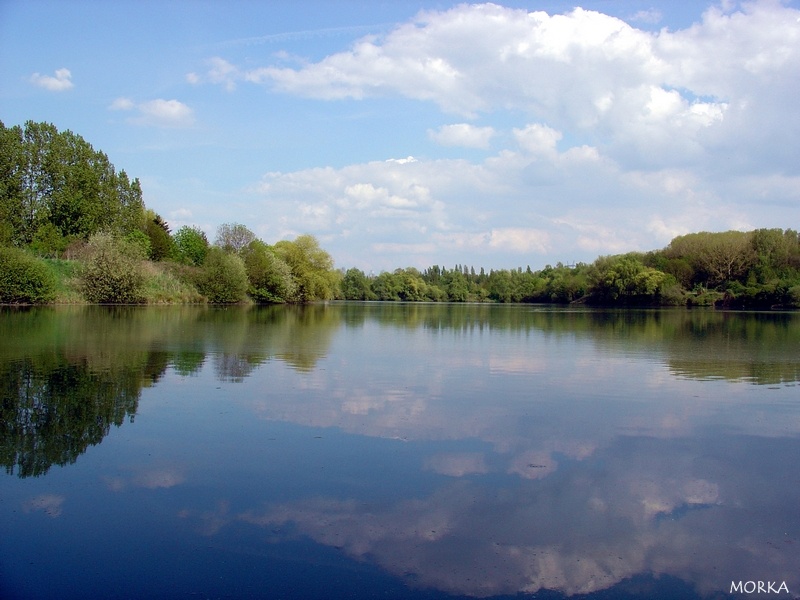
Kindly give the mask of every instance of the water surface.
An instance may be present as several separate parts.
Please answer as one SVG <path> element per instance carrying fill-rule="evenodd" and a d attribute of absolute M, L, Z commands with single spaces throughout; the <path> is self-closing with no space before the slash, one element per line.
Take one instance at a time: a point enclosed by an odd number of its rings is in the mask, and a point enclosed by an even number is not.
<path fill-rule="evenodd" d="M 525 306 L 347 303 L 302 307 L 236 308 L 139 308 L 67 307 L 0 311 L 0 461 L 0 598 L 440 598 L 459 597 L 604 598 L 717 598 L 730 596 L 732 583 L 763 581 L 785 586 L 779 597 L 794 598 L 800 589 L 800 315 L 791 313 L 734 313 L 700 310 L 618 311 Z"/>

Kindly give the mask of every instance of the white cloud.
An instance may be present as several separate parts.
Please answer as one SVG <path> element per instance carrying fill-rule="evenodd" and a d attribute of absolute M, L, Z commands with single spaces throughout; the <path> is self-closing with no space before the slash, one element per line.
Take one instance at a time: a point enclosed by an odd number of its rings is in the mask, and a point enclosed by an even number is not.
<path fill-rule="evenodd" d="M 54 76 L 47 75 L 43 75 L 37 72 L 30 76 L 30 82 L 37 86 L 47 90 L 56 92 L 65 91 L 70 89 L 75 86 L 71 80 L 72 76 L 70 70 L 66 68 L 62 68 L 55 71 Z"/>
<path fill-rule="evenodd" d="M 147 121 L 157 124 L 168 126 L 182 126 L 191 125 L 194 120 L 193 111 L 185 104 L 177 100 L 170 100 L 156 99 L 140 104 L 139 109 Z"/>
<path fill-rule="evenodd" d="M 522 129 L 514 129 L 514 136 L 518 144 L 525 152 L 533 155 L 552 156 L 556 154 L 556 145 L 563 137 L 562 133 L 544 125 L 538 124 L 531 124 Z"/>
<path fill-rule="evenodd" d="M 172 128 L 188 127 L 194 124 L 195 119 L 193 110 L 187 105 L 177 100 L 170 100 L 158 99 L 137 103 L 128 98 L 122 97 L 115 99 L 107 109 L 117 111 L 134 111 L 138 114 L 129 121 L 136 124 Z"/>
<path fill-rule="evenodd" d="M 382 36 L 365 36 L 347 50 L 295 67 L 274 64 L 244 70 L 221 58 L 213 58 L 202 80 L 233 88 L 238 80 L 259 83 L 290 94 L 325 99 L 397 96 L 434 102 L 445 112 L 469 116 L 501 110 L 522 111 L 531 120 L 560 131 L 592 137 L 623 165 L 662 167 L 705 161 L 717 168 L 741 170 L 743 162 L 796 169 L 794 148 L 800 129 L 796 74 L 800 69 L 800 12 L 774 1 L 744 3 L 739 10 L 711 7 L 694 26 L 681 30 L 643 31 L 609 15 L 578 8 L 556 16 L 490 4 L 460 5 L 445 11 L 426 11 Z M 458 123 L 428 133 L 439 144 L 486 148 L 492 130 Z M 636 14 L 632 20 L 653 23 L 661 15 L 652 10 Z M 756 156 L 748 150 L 756 143 L 767 144 L 774 139 L 767 152 Z M 738 162 L 716 160 L 715 155 L 732 155 Z"/>
<path fill-rule="evenodd" d="M 437 130 L 429 130 L 428 135 L 435 142 L 444 146 L 459 146 L 463 147 L 485 149 L 489 147 L 491 139 L 495 133 L 493 127 L 478 127 L 464 123 L 446 125 L 442 126 Z"/>
<path fill-rule="evenodd" d="M 136 105 L 130 98 L 120 97 L 115 99 L 109 107 L 109 110 L 117 110 L 126 111 L 134 109 Z"/>
<path fill-rule="evenodd" d="M 263 205 L 283 217 L 280 221 L 266 220 L 257 226 L 269 241 L 307 231 L 326 238 L 326 246 L 342 267 L 356 266 L 373 270 L 473 261 L 476 265 L 517 267 L 528 264 L 540 268 L 546 263 L 589 261 L 600 255 L 663 247 L 676 235 L 692 230 L 740 228 L 746 223 L 762 227 L 744 211 L 731 206 L 727 188 L 721 188 L 687 168 L 627 171 L 597 148 L 585 144 L 559 149 L 565 143 L 563 133 L 538 122 L 511 131 L 519 150 L 503 150 L 480 163 L 458 160 L 375 161 L 341 168 L 310 169 L 288 173 L 268 173 L 252 192 L 263 197 Z M 769 197 L 797 197 L 790 179 L 773 180 L 764 192 Z M 745 189 L 752 190 L 763 178 L 747 179 Z M 779 203 L 771 214 L 782 214 Z"/>
<path fill-rule="evenodd" d="M 593 259 L 595 255 L 663 247 L 676 232 L 744 226 L 787 226 L 782 208 L 796 208 L 800 119 L 796 73 L 800 71 L 800 12 L 776 2 L 763 1 L 709 9 L 695 25 L 682 30 L 645 31 L 614 17 L 579 8 L 557 16 L 488 4 L 460 5 L 444 11 L 427 11 L 381 35 L 364 36 L 349 48 L 316 61 L 301 61 L 274 53 L 270 64 L 244 66 L 218 56 L 209 60 L 205 73 L 186 76 L 191 83 L 213 83 L 232 91 L 249 82 L 294 95 L 323 99 L 399 97 L 427 101 L 466 120 L 428 129 L 428 139 L 444 147 L 498 148 L 481 161 L 421 158 L 391 158 L 346 166 L 267 174 L 254 191 L 278 218 L 255 227 L 267 237 L 283 237 L 309 231 L 323 238 L 340 264 L 394 269 L 406 259 L 389 257 L 390 252 L 407 256 L 418 266 L 455 263 L 473 256 L 486 257 L 487 266 Z M 633 15 L 630 22 L 653 23 L 661 16 L 654 10 Z M 480 116 L 484 126 L 466 122 Z"/>

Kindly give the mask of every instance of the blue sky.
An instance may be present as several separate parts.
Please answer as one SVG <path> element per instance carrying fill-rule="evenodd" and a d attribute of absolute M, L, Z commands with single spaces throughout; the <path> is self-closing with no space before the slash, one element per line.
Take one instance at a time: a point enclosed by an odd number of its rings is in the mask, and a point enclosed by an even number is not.
<path fill-rule="evenodd" d="M 7 126 L 42 120 L 79 134 L 142 184 L 147 206 L 162 215 L 173 229 L 196 224 L 213 239 L 220 223 L 243 222 L 267 243 L 313 233 L 339 266 L 377 272 L 399 267 L 466 264 L 489 269 L 590 261 L 600 255 L 664 247 L 677 234 L 763 227 L 798 228 L 800 197 L 800 1 L 733 2 L 591 0 L 580 4 L 554 0 L 476 4 L 437 1 L 267 1 L 199 2 L 0 0 L 0 118 Z"/>

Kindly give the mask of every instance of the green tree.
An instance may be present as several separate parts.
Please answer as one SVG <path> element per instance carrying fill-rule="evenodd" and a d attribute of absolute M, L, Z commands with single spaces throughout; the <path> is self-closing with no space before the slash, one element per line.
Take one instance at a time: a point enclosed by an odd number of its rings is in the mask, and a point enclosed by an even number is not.
<path fill-rule="evenodd" d="M 333 270 L 334 265 L 332 257 L 320 247 L 316 238 L 310 235 L 300 235 L 293 241 L 282 240 L 275 244 L 276 253 L 288 264 L 297 284 L 297 300 L 303 302 L 332 299 L 337 295 L 339 274 Z"/>
<path fill-rule="evenodd" d="M 371 293 L 377 300 L 386 301 L 400 301 L 400 292 L 402 288 L 402 284 L 398 277 L 395 273 L 387 272 L 381 272 L 378 276 L 373 279 L 371 283 Z"/>
<path fill-rule="evenodd" d="M 445 274 L 442 279 L 443 287 L 447 294 L 448 298 L 451 302 L 463 302 L 467 301 L 469 292 L 468 282 L 461 269 L 459 267 Z"/>
<path fill-rule="evenodd" d="M 38 255 L 50 258 L 58 258 L 66 248 L 71 238 L 63 236 L 58 228 L 51 222 L 45 222 L 37 230 L 30 245 L 30 249 Z"/>
<path fill-rule="evenodd" d="M 700 232 L 677 237 L 673 239 L 665 250 L 665 255 L 669 258 L 681 258 L 687 260 L 696 273 L 692 283 L 704 283 L 711 286 L 718 286 L 724 282 L 743 278 L 751 266 L 755 264 L 755 254 L 751 240 L 752 232 L 729 231 L 718 233 Z"/>
<path fill-rule="evenodd" d="M 183 226 L 176 231 L 173 235 L 173 245 L 178 261 L 187 264 L 198 266 L 202 264 L 208 252 L 209 247 L 209 243 L 205 233 L 197 227 Z"/>
<path fill-rule="evenodd" d="M 375 297 L 370 288 L 370 282 L 364 272 L 356 268 L 350 268 L 344 274 L 341 283 L 341 288 L 344 299 L 349 300 L 373 300 Z"/>
<path fill-rule="evenodd" d="M 105 154 L 95 150 L 81 137 L 69 131 L 59 132 L 52 124 L 27 121 L 24 127 L 7 128 L 0 123 L 0 220 L 0 235 L 5 240 L 18 246 L 30 244 L 40 231 L 47 232 L 49 237 L 52 229 L 42 228 L 50 224 L 64 240 L 87 239 L 102 229 L 127 234 L 136 228 L 138 217 L 143 209 L 141 190 L 138 180 L 130 181 L 124 171 L 118 175 Z"/>
<path fill-rule="evenodd" d="M 23 241 L 21 234 L 24 226 L 22 165 L 23 161 L 23 151 L 22 130 L 18 126 L 7 128 L 0 120 L 0 245 L 18 245 Z"/>
<path fill-rule="evenodd" d="M 249 282 L 248 293 L 255 301 L 266 303 L 281 303 L 294 301 L 297 293 L 297 286 L 289 266 L 274 252 L 272 248 L 260 240 L 253 240 L 241 252 Z"/>
<path fill-rule="evenodd" d="M 169 226 L 163 218 L 152 210 L 147 209 L 144 214 L 144 231 L 150 242 L 149 258 L 155 261 L 159 261 L 168 258 L 174 254 L 173 240 L 170 234 Z"/>
<path fill-rule="evenodd" d="M 636 255 L 623 255 L 621 256 L 601 257 L 595 261 L 591 275 L 591 282 L 590 293 L 597 298 L 604 301 L 645 302 L 652 302 L 657 300 L 657 296 L 664 284 L 668 282 L 668 276 L 664 273 L 650 267 L 646 267 Z"/>
<path fill-rule="evenodd" d="M 198 290 L 207 298 L 209 302 L 224 304 L 241 302 L 245 299 L 249 283 L 244 263 L 238 255 L 225 252 L 220 248 L 215 246 L 210 248 L 197 281 Z"/>
<path fill-rule="evenodd" d="M 752 232 L 751 242 L 755 256 L 754 273 L 759 283 L 765 283 L 784 273 L 789 264 L 790 251 L 790 240 L 781 229 L 759 229 Z"/>

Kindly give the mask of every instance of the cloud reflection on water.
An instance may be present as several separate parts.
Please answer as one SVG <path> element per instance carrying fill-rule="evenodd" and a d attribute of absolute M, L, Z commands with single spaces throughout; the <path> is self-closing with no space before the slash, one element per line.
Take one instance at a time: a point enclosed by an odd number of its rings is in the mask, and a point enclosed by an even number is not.
<path fill-rule="evenodd" d="M 237 521 L 265 528 L 268 537 L 302 534 L 321 544 L 340 549 L 356 560 L 372 562 L 401 578 L 413 573 L 415 585 L 479 597 L 551 589 L 570 595 L 600 591 L 641 573 L 675 576 L 692 583 L 704 594 L 727 588 L 729 581 L 747 576 L 786 580 L 790 589 L 798 589 L 800 560 L 794 550 L 800 539 L 800 517 L 797 513 L 799 467 L 790 460 L 798 441 L 730 439 L 720 447 L 701 441 L 686 440 L 677 447 L 663 439 L 628 437 L 598 451 L 586 461 L 565 460 L 566 467 L 537 479 L 510 478 L 501 486 L 488 485 L 478 470 L 457 479 L 448 479 L 427 496 L 376 503 L 357 499 L 316 496 L 246 510 L 237 514 L 215 511 L 213 518 L 199 515 L 206 534 L 215 534 Z M 758 475 L 752 470 L 774 452 L 786 457 L 769 472 Z M 481 457 L 453 455 L 454 462 L 474 460 Z M 448 465 L 448 458 L 440 455 L 431 459 Z M 776 521 L 775 514 L 787 515 L 786 519 Z"/>

